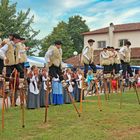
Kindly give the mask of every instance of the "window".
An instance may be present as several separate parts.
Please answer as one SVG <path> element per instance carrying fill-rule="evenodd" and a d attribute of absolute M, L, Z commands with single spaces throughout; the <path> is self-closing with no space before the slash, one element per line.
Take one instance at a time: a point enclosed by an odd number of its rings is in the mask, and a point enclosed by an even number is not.
<path fill-rule="evenodd" d="M 120 47 L 124 46 L 126 41 L 128 41 L 128 39 L 120 39 L 119 42 L 119 47 Z"/>
<path fill-rule="evenodd" d="M 98 41 L 98 48 L 102 48 L 106 47 L 106 41 Z"/>

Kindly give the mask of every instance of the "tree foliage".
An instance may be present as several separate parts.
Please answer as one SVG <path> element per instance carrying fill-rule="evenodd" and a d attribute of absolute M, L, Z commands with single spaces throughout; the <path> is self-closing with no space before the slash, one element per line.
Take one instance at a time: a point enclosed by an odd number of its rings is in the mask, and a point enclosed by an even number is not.
<path fill-rule="evenodd" d="M 23 37 L 27 38 L 30 41 L 28 42 L 32 42 L 32 45 L 35 46 L 37 45 L 36 42 L 35 43 L 33 39 L 39 32 L 40 31 L 36 31 L 31 27 L 31 23 L 32 25 L 34 19 L 34 15 L 30 17 L 29 18 L 30 9 L 29 9 L 25 12 L 21 11 L 17 13 L 16 11 L 16 7 L 17 3 L 11 4 L 10 5 L 9 0 L 1 0 L 0 7 L 0 37 L 3 38 L 7 37 L 9 33 L 16 33 Z"/>
<path fill-rule="evenodd" d="M 78 16 L 73 16 L 69 18 L 68 25 L 68 29 L 69 37 L 70 35 L 72 42 L 73 40 L 75 50 L 79 53 L 81 52 L 83 47 L 84 41 L 84 39 L 82 35 L 81 34 L 81 33 L 89 31 L 89 29 L 87 25 L 84 23 L 87 21 L 83 20 L 82 21 L 82 17 L 77 15 Z"/>
<path fill-rule="evenodd" d="M 59 22 L 57 26 L 53 28 L 53 30 L 51 34 L 46 37 L 42 40 L 42 48 L 40 54 L 40 56 L 44 56 L 46 51 L 47 51 L 48 47 L 56 40 L 61 40 L 63 43 L 62 47 L 63 51 L 63 59 L 65 59 L 72 56 L 74 51 L 76 51 L 80 54 L 83 46 L 83 36 L 80 34 L 83 32 L 89 31 L 89 29 L 87 25 L 85 24 L 85 20 L 82 20 L 82 17 L 78 16 L 73 16 L 75 17 L 70 17 L 68 23 L 67 23 L 63 21 Z"/>

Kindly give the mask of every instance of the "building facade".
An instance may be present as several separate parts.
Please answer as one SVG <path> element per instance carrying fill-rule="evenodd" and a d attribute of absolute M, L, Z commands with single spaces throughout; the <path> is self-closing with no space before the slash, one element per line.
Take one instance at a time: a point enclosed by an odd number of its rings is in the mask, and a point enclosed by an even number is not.
<path fill-rule="evenodd" d="M 125 41 L 128 40 L 132 43 L 132 48 L 139 48 L 140 46 L 140 38 L 139 40 L 140 32 L 140 23 L 133 23 L 125 24 L 115 25 L 112 23 L 110 23 L 109 27 L 103 28 L 96 30 L 88 32 L 83 33 L 84 37 L 84 45 L 87 45 L 87 40 L 92 38 L 93 39 L 96 41 L 94 47 L 95 49 L 99 50 L 103 48 L 104 47 L 108 46 L 112 46 L 116 48 L 122 47 L 123 46 Z"/>
<path fill-rule="evenodd" d="M 115 48 L 122 48 L 120 47 L 124 46 L 125 41 L 129 40 L 130 41 L 132 45 L 131 44 L 131 48 L 132 56 L 131 54 L 132 59 L 140 59 L 140 22 L 138 23 L 131 23 L 125 24 L 115 25 L 112 23 L 110 23 L 109 27 L 107 27 L 92 31 L 88 32 L 82 33 L 84 36 L 84 45 L 85 47 L 88 43 L 89 38 L 90 39 L 94 39 L 95 40 L 94 47 L 95 53 L 96 55 L 99 54 L 102 49 L 107 46 L 113 46 Z M 99 60 L 98 57 L 97 60 Z"/>

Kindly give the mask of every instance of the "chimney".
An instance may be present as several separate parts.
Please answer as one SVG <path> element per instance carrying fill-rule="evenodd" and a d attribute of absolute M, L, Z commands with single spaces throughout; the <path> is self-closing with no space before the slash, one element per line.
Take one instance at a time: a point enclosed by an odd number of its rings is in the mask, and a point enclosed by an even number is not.
<path fill-rule="evenodd" d="M 111 46 L 112 47 L 114 43 L 113 44 L 114 32 L 113 34 L 114 28 L 114 24 L 112 23 L 110 23 L 109 30 L 109 46 Z"/>

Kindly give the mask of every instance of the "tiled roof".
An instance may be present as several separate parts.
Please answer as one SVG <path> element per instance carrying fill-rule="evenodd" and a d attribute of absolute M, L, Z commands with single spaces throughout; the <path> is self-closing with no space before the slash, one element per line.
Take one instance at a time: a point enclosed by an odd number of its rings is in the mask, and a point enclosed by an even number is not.
<path fill-rule="evenodd" d="M 79 59 L 79 56 L 76 56 L 69 58 L 64 61 L 65 62 L 69 64 L 71 64 L 75 67 L 81 66 Z M 134 59 L 140 59 L 140 48 L 132 48 L 131 51 L 131 58 Z M 101 51 L 102 50 L 95 50 L 94 53 L 97 57 L 96 56 L 94 60 L 95 64 L 99 64 L 100 63 L 99 60 L 99 55 Z"/>
<path fill-rule="evenodd" d="M 125 24 L 113 25 L 114 27 L 114 32 L 121 32 L 136 31 L 140 31 L 140 22 L 138 23 L 131 23 Z M 109 29 L 109 27 L 105 27 L 105 28 L 98 29 L 93 31 L 82 33 L 84 35 L 88 35 L 99 34 L 103 34 L 108 33 Z"/>

